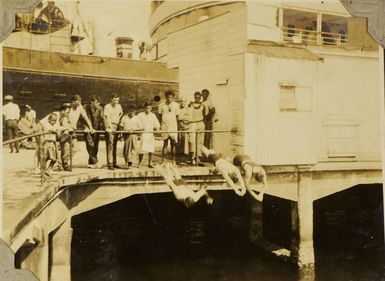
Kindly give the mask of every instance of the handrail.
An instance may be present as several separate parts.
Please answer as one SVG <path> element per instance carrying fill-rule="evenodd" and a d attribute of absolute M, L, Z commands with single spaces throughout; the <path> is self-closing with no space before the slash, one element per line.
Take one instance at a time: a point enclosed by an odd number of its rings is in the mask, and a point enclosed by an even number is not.
<path fill-rule="evenodd" d="M 2 146 L 12 144 L 23 140 L 28 139 L 32 137 L 41 136 L 41 135 L 56 134 L 52 132 L 37 132 L 39 133 L 35 133 L 28 135 L 27 135 L 10 140 L 5 141 L 1 144 L 4 145 Z"/>
<path fill-rule="evenodd" d="M 93 133 L 118 133 L 116 134 L 125 133 L 133 134 L 152 133 L 158 134 L 165 133 L 195 133 L 198 131 L 188 130 L 179 130 L 169 131 L 165 130 L 161 131 L 162 130 L 144 131 L 131 131 L 117 130 L 109 132 L 105 130 L 94 130 Z M 197 132 L 202 133 L 210 132 L 215 133 L 235 133 L 237 132 L 237 128 L 233 128 L 229 130 L 200 130 Z M 77 133 L 89 133 L 89 131 L 83 130 L 75 130 L 72 132 Z"/>
<path fill-rule="evenodd" d="M 92 132 L 93 133 L 99 133 L 128 134 L 137 134 L 152 133 L 156 134 L 167 133 L 191 133 L 195 134 L 195 164 L 197 167 L 199 162 L 198 153 L 198 135 L 202 133 L 233 133 L 233 134 L 237 132 L 237 128 L 235 127 L 229 130 L 200 130 L 196 131 L 190 130 L 185 130 L 163 131 L 159 130 L 149 131 L 135 131 L 117 130 L 112 132 L 108 132 L 105 130 L 96 130 Z M 43 142 L 40 138 L 36 140 L 38 145 L 40 165 L 41 179 L 41 185 L 43 185 L 46 180 L 45 170 L 44 155 Z M 10 140 L 4 141 L 2 145 L 6 145 L 22 141 L 23 140 L 35 137 L 52 134 L 58 134 L 55 132 L 39 132 L 27 135 Z M 71 136 L 70 139 L 70 171 L 72 171 L 72 135 L 75 133 L 91 133 L 91 131 L 87 130 L 74 130 L 69 132 Z"/>
<path fill-rule="evenodd" d="M 285 27 L 281 27 L 283 34 L 283 41 L 292 41 L 294 38 L 299 36 L 300 42 L 296 42 L 301 44 L 301 42 L 306 43 L 322 45 L 323 44 L 327 45 L 346 46 L 348 45 L 348 35 L 346 34 L 328 32 L 311 30 L 296 28 Z"/>
<path fill-rule="evenodd" d="M 166 133 L 196 133 L 197 131 L 188 130 L 188 131 L 181 130 L 171 131 L 136 131 L 132 132 L 132 131 L 117 130 L 109 133 L 118 133 L 118 134 L 123 133 L 132 134 L 153 133 L 157 134 Z M 18 142 L 32 137 L 50 134 L 57 134 L 53 132 L 37 132 L 39 133 L 35 133 L 16 138 L 11 140 L 4 141 L 2 144 L 3 146 Z M 232 128 L 234 129 L 226 130 L 200 130 L 197 132 L 202 133 L 210 132 L 215 133 L 235 133 L 237 132 L 237 128 Z M 91 131 L 83 130 L 74 130 L 73 133 L 88 133 Z M 108 133 L 106 130 L 94 130 L 93 133 Z"/>

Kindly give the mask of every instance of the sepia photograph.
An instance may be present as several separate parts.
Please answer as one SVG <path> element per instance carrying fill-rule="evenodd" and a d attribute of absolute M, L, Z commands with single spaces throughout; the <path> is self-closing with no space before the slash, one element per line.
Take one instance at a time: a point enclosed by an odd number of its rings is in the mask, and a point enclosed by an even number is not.
<path fill-rule="evenodd" d="M 0 209 L 0 281 L 385 281 L 385 228 L 384 223 L 385 113 L 384 90 L 385 2 L 381 0 L 268 0 L 221 1 L 149 0 L 1 0 L 0 4 L 1 22 L 0 54 L 2 101 L 2 175 Z"/>

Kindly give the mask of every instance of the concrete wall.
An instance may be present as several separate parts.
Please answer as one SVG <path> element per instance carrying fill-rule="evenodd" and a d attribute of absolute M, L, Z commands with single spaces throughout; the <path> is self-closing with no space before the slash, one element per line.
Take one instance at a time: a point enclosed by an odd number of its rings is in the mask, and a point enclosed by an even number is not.
<path fill-rule="evenodd" d="M 219 16 L 210 18 L 191 26 L 169 34 L 168 39 L 168 52 L 167 59 L 168 67 L 179 69 L 180 94 L 192 101 L 194 92 L 206 88 L 210 90 L 212 100 L 217 109 L 216 117 L 219 121 L 213 125 L 215 129 L 226 129 L 235 126 L 242 131 L 243 119 L 243 98 L 244 92 L 243 61 L 243 52 L 246 45 L 246 26 L 245 22 L 246 10 L 244 4 L 231 5 L 231 10 Z M 214 146 L 219 151 L 234 151 L 238 145 L 243 141 L 237 137 L 231 139 L 226 136 L 219 136 L 214 138 Z M 233 146 L 229 147 L 230 142 Z"/>

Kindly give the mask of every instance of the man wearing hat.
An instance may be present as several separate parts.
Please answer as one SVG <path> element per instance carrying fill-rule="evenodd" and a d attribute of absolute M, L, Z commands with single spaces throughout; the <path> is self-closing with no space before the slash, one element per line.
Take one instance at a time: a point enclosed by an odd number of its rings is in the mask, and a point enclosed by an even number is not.
<path fill-rule="evenodd" d="M 3 114 L 4 126 L 6 131 L 8 140 L 11 140 L 18 137 L 18 121 L 20 117 L 20 110 L 18 105 L 13 103 L 13 98 L 11 95 L 7 95 L 4 97 Z M 14 151 L 14 147 L 15 149 L 17 154 L 19 151 L 19 143 L 20 142 L 10 143 L 11 153 Z"/>

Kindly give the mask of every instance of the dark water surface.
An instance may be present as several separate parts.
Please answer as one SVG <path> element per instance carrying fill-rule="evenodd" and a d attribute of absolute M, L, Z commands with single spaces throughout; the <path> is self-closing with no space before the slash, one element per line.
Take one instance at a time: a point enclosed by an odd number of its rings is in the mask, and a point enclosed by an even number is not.
<path fill-rule="evenodd" d="M 298 272 L 297 268 L 293 265 L 274 258 L 253 245 L 249 238 L 249 200 L 235 196 L 233 192 L 212 192 L 215 204 L 209 207 L 202 203 L 188 210 L 175 201 L 171 193 L 151 195 L 138 195 L 94 210 L 75 217 L 72 222 L 73 231 L 72 252 L 72 281 L 121 281 L 125 280 L 144 281 L 180 281 L 217 281 L 221 280 L 238 281 L 310 280 L 323 281 L 385 281 L 385 261 L 383 248 L 382 187 L 373 185 L 357 187 L 315 202 L 314 206 L 315 216 L 314 232 L 316 256 L 316 267 L 313 273 Z M 264 236 L 282 246 L 290 246 L 290 202 L 267 196 L 264 201 Z"/>

